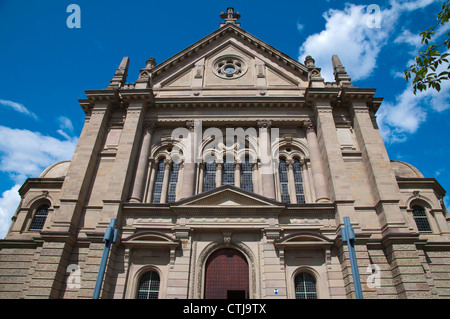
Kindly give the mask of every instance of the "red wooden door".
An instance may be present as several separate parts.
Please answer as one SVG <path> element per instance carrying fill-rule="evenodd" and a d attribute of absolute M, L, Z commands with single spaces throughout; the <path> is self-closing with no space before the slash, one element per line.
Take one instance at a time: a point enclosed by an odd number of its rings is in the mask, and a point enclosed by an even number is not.
<path fill-rule="evenodd" d="M 205 299 L 223 299 L 248 298 L 249 284 L 249 271 L 248 264 L 245 257 L 238 251 L 234 249 L 229 249 L 228 248 L 218 250 L 211 254 L 206 263 L 205 280 Z"/>

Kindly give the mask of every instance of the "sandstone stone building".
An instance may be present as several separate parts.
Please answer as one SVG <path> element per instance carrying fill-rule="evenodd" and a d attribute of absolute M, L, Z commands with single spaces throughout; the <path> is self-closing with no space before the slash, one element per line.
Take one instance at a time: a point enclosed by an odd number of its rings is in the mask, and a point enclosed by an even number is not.
<path fill-rule="evenodd" d="M 426 178 L 409 163 L 390 160 L 375 120 L 376 113 L 382 102 L 373 89 L 354 86 L 338 56 L 329 57 L 334 68 L 335 82 L 325 82 L 312 56 L 300 63 L 243 30 L 238 22 L 239 14 L 229 7 L 218 29 L 160 64 L 150 57 L 135 82 L 127 82 L 128 58 L 123 59 L 108 86 L 103 89 L 86 91 L 86 99 L 78 100 L 86 115 L 84 127 L 72 159 L 49 166 L 39 177 L 28 179 L 20 189 L 21 202 L 6 238 L 0 242 L 0 298 L 92 298 L 104 244 L 103 235 L 112 218 L 120 234 L 111 248 L 100 298 L 355 298 L 355 293 L 347 245 L 340 236 L 344 217 L 349 217 L 356 234 L 355 247 L 364 298 L 450 298 L 450 232 L 448 216 L 442 200 L 446 192 L 434 178 Z"/>

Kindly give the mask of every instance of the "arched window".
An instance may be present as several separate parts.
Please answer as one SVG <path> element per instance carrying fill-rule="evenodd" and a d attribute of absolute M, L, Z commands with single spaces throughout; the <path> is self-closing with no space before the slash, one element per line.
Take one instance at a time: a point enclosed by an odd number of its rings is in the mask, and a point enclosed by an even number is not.
<path fill-rule="evenodd" d="M 295 277 L 295 298 L 298 299 L 317 299 L 316 283 L 315 280 L 310 274 L 302 272 L 302 273 L 297 274 Z"/>
<path fill-rule="evenodd" d="M 176 190 L 178 179 L 179 168 L 179 164 L 174 162 L 171 167 L 169 183 L 167 197 L 167 201 L 168 203 L 175 202 L 176 196 Z"/>
<path fill-rule="evenodd" d="M 416 205 L 412 207 L 413 209 L 413 217 L 417 226 L 419 232 L 428 233 L 432 232 L 431 229 L 430 225 L 427 218 L 425 210 L 423 207 Z"/>
<path fill-rule="evenodd" d="M 240 187 L 245 190 L 252 192 L 253 192 L 253 184 L 252 167 L 252 163 L 250 162 L 248 157 L 246 157 L 244 161 L 241 165 L 240 180 Z"/>
<path fill-rule="evenodd" d="M 49 206 L 47 205 L 42 205 L 37 209 L 32 221 L 31 225 L 29 229 L 31 231 L 40 231 L 42 230 L 46 220 L 48 213 Z"/>
<path fill-rule="evenodd" d="M 286 203 L 290 203 L 290 199 L 288 183 L 288 178 L 286 166 L 286 160 L 284 159 L 280 159 L 279 164 L 279 171 L 278 169 L 280 183 L 281 199 L 281 201 Z"/>
<path fill-rule="evenodd" d="M 203 178 L 203 191 L 208 191 L 215 188 L 216 186 L 216 162 L 214 161 L 212 162 L 206 162 L 205 165 L 205 170 Z"/>
<path fill-rule="evenodd" d="M 153 194 L 153 198 L 152 202 L 155 203 L 160 203 L 161 197 L 162 188 L 164 179 L 164 174 L 165 166 L 164 159 L 160 159 L 158 163 L 157 171 L 154 185 Z"/>
<path fill-rule="evenodd" d="M 234 174 L 234 162 L 224 162 L 223 166 L 222 175 L 222 185 L 230 184 L 231 185 L 235 185 Z"/>
<path fill-rule="evenodd" d="M 301 164 L 299 160 L 295 158 L 293 166 L 294 174 L 294 179 L 295 191 L 297 202 L 298 204 L 302 204 L 305 203 L 305 199 L 301 169 Z"/>
<path fill-rule="evenodd" d="M 149 271 L 149 272 L 144 273 L 140 279 L 138 289 L 137 295 L 137 299 L 158 299 L 159 288 L 160 284 L 160 278 L 157 272 L 153 271 Z"/>

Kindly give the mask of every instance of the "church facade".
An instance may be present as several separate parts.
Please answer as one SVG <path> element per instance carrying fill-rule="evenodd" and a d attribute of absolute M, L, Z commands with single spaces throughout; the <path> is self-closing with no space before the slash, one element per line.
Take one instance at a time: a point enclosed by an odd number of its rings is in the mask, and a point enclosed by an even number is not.
<path fill-rule="evenodd" d="M 238 22 L 239 14 L 229 7 L 221 16 L 224 21 L 217 30 L 160 64 L 150 57 L 135 83 L 127 82 L 129 59 L 125 56 L 106 89 L 85 91 L 87 99 L 78 100 L 86 115 L 85 123 L 72 159 L 49 166 L 38 178 L 29 178 L 19 190 L 21 200 L 6 238 L 0 242 L 0 298 L 92 298 L 104 247 L 103 237 L 112 218 L 116 221 L 118 239 L 111 247 L 100 295 L 103 299 L 145 298 L 156 299 L 262 298 L 299 299 L 324 298 L 356 298 L 348 245 L 340 236 L 344 218 L 348 216 L 355 233 L 355 247 L 363 298 L 450 298 L 450 237 L 449 216 L 443 204 L 444 190 L 434 178 L 426 178 L 413 166 L 404 162 L 390 160 L 375 120 L 376 113 L 382 102 L 373 89 L 354 86 L 338 56 L 329 57 L 334 68 L 335 82 L 325 82 L 312 56 L 300 63 L 243 30 Z"/>

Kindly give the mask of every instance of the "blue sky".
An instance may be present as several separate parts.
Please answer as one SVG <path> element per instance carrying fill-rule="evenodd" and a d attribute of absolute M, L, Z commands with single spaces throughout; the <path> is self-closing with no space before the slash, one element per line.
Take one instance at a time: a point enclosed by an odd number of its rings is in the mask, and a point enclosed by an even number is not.
<path fill-rule="evenodd" d="M 435 177 L 445 189 L 450 190 L 450 170 L 447 165 L 450 152 L 449 134 L 450 96 L 449 83 L 444 84 L 440 93 L 430 91 L 414 96 L 409 84 L 403 79 L 403 70 L 410 65 L 414 55 L 421 46 L 418 34 L 436 23 L 436 15 L 444 1 L 423 0 L 355 1 L 320 0 L 314 1 L 235 1 L 126 1 L 44 0 L 40 1 L 0 0 L 0 59 L 2 63 L 0 85 L 0 238 L 4 237 L 20 199 L 17 192 L 27 177 L 37 177 L 46 167 L 55 162 L 70 159 L 84 123 L 84 114 L 77 100 L 85 98 L 84 90 L 105 89 L 124 55 L 131 59 L 127 82 L 134 82 L 150 56 L 160 63 L 217 29 L 221 21 L 219 14 L 231 6 L 241 13 L 241 28 L 303 63 L 305 55 L 311 55 L 327 81 L 333 81 L 331 69 L 331 54 L 338 54 L 355 86 L 377 88 L 376 96 L 383 97 L 384 101 L 377 115 L 377 120 L 391 159 L 409 162 L 416 167 L 427 177 Z M 81 28 L 68 29 L 66 21 L 70 13 L 65 11 L 70 4 L 78 4 L 81 10 Z M 380 28 L 369 28 L 367 7 L 372 4 L 380 6 Z M 445 36 L 450 24 L 438 31 Z M 446 195 L 445 203 L 449 205 L 450 201 Z"/>

